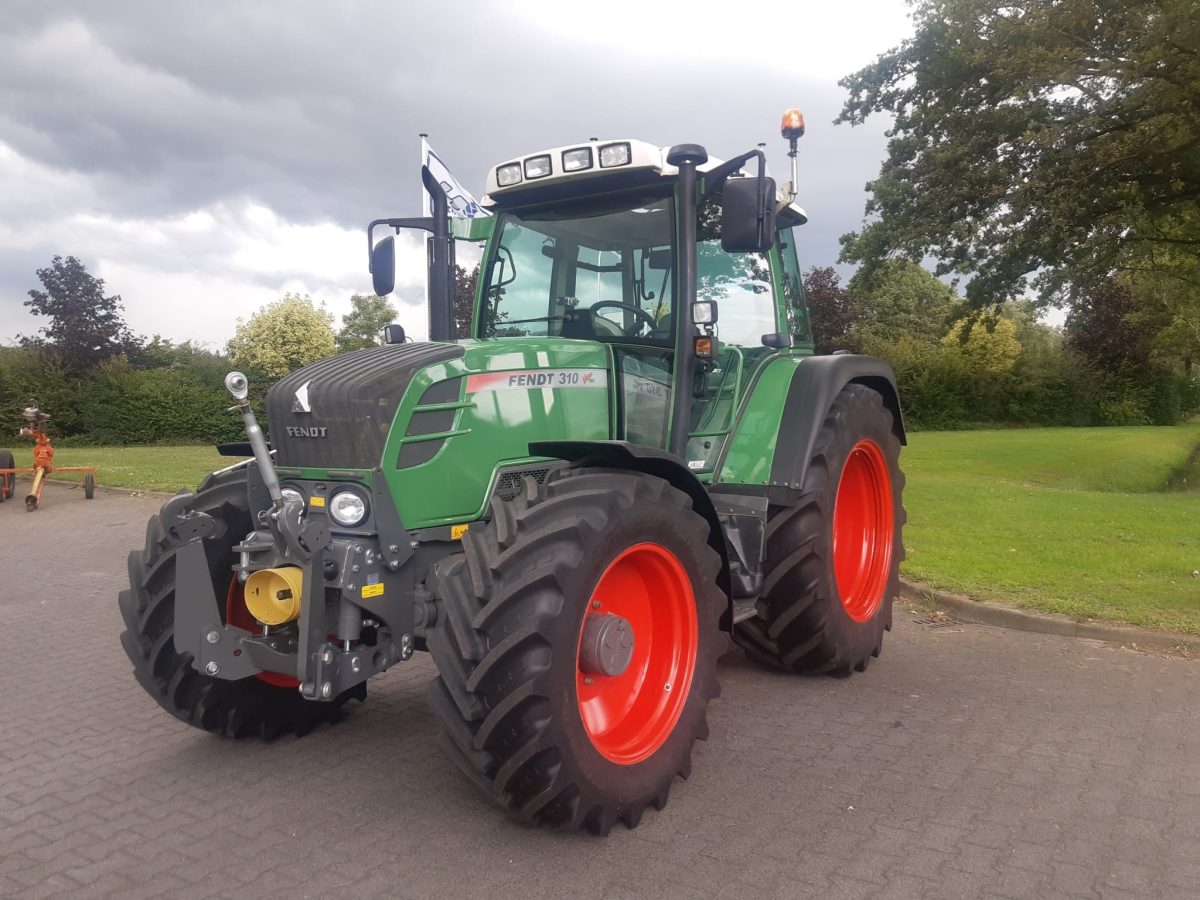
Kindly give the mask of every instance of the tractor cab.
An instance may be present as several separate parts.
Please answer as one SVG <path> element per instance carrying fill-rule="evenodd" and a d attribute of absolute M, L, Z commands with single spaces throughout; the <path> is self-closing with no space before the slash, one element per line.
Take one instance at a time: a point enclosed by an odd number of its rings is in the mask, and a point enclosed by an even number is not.
<path fill-rule="evenodd" d="M 614 418 L 612 438 L 650 447 L 674 449 L 698 475 L 710 476 L 732 427 L 735 412 L 765 360 L 776 354 L 811 355 L 812 346 L 793 229 L 808 221 L 804 211 L 766 175 L 761 151 L 753 151 L 728 163 L 708 157 L 701 147 L 683 145 L 680 159 L 671 160 L 672 149 L 634 140 L 596 141 L 536 152 L 495 166 L 488 173 L 483 207 L 493 215 L 484 219 L 452 220 L 449 231 L 457 240 L 486 240 L 468 335 L 454 335 L 480 341 L 565 339 L 601 343 L 610 365 Z M 445 315 L 431 304 L 431 335 Z M 685 269 L 695 293 L 680 291 Z M 386 290 L 392 277 L 385 261 L 384 281 L 376 290 Z"/>

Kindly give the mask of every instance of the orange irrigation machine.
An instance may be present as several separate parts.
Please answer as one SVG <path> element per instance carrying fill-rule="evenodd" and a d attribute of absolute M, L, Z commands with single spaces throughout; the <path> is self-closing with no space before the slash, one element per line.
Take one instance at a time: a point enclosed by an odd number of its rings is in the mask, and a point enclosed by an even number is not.
<path fill-rule="evenodd" d="M 45 428 L 50 416 L 32 404 L 22 412 L 26 423 L 20 429 L 19 435 L 34 442 L 32 468 L 16 468 L 13 454 L 8 451 L 0 451 L 0 502 L 11 498 L 15 491 L 15 478 L 17 474 L 33 475 L 32 484 L 25 500 L 26 510 L 32 512 L 38 508 L 46 477 L 52 473 L 77 472 L 80 476 L 86 499 L 93 499 L 95 486 L 95 468 L 91 466 L 57 467 L 53 465 L 54 449 Z"/>

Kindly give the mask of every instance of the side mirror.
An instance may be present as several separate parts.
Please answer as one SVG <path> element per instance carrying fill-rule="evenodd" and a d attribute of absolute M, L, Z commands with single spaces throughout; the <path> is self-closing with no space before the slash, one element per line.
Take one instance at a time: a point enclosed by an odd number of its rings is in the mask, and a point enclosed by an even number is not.
<path fill-rule="evenodd" d="M 775 231 L 775 202 L 776 188 L 774 179 L 767 177 L 757 178 L 730 178 L 724 183 L 721 224 L 721 246 L 725 252 L 765 252 L 771 248 Z"/>
<path fill-rule="evenodd" d="M 391 293 L 395 286 L 395 248 L 393 236 L 387 236 L 377 243 L 372 249 L 370 257 L 370 268 L 374 291 L 377 296 L 385 296 Z"/>
<path fill-rule="evenodd" d="M 396 324 L 388 324 L 383 330 L 384 343 L 388 345 L 405 343 L 406 339 L 406 335 L 403 326 Z"/>

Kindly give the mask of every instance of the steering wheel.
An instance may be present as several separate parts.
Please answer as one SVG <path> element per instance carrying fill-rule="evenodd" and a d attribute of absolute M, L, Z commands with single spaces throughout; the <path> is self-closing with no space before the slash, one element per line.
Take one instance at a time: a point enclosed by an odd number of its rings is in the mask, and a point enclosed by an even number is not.
<path fill-rule="evenodd" d="M 601 308 L 617 308 L 634 313 L 639 322 L 650 330 L 654 330 L 657 326 L 657 322 L 652 315 L 638 306 L 618 301 L 600 301 L 587 308 L 594 314 Z M 632 333 L 636 335 L 641 329 L 637 329 Z"/>

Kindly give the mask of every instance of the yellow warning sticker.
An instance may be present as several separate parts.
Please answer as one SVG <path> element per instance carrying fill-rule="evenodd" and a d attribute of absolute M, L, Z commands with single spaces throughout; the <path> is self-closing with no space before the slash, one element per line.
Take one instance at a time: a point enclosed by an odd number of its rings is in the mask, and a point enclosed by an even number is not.
<path fill-rule="evenodd" d="M 384 583 L 377 583 L 363 586 L 361 593 L 361 596 L 365 599 L 383 595 L 384 591 Z"/>
<path fill-rule="evenodd" d="M 315 495 L 310 498 L 310 506 L 315 507 L 324 507 L 326 504 L 326 500 L 324 497 Z"/>
<path fill-rule="evenodd" d="M 469 524 L 459 524 L 450 526 L 450 534 L 452 540 L 460 540 L 462 537 L 469 529 Z"/>

